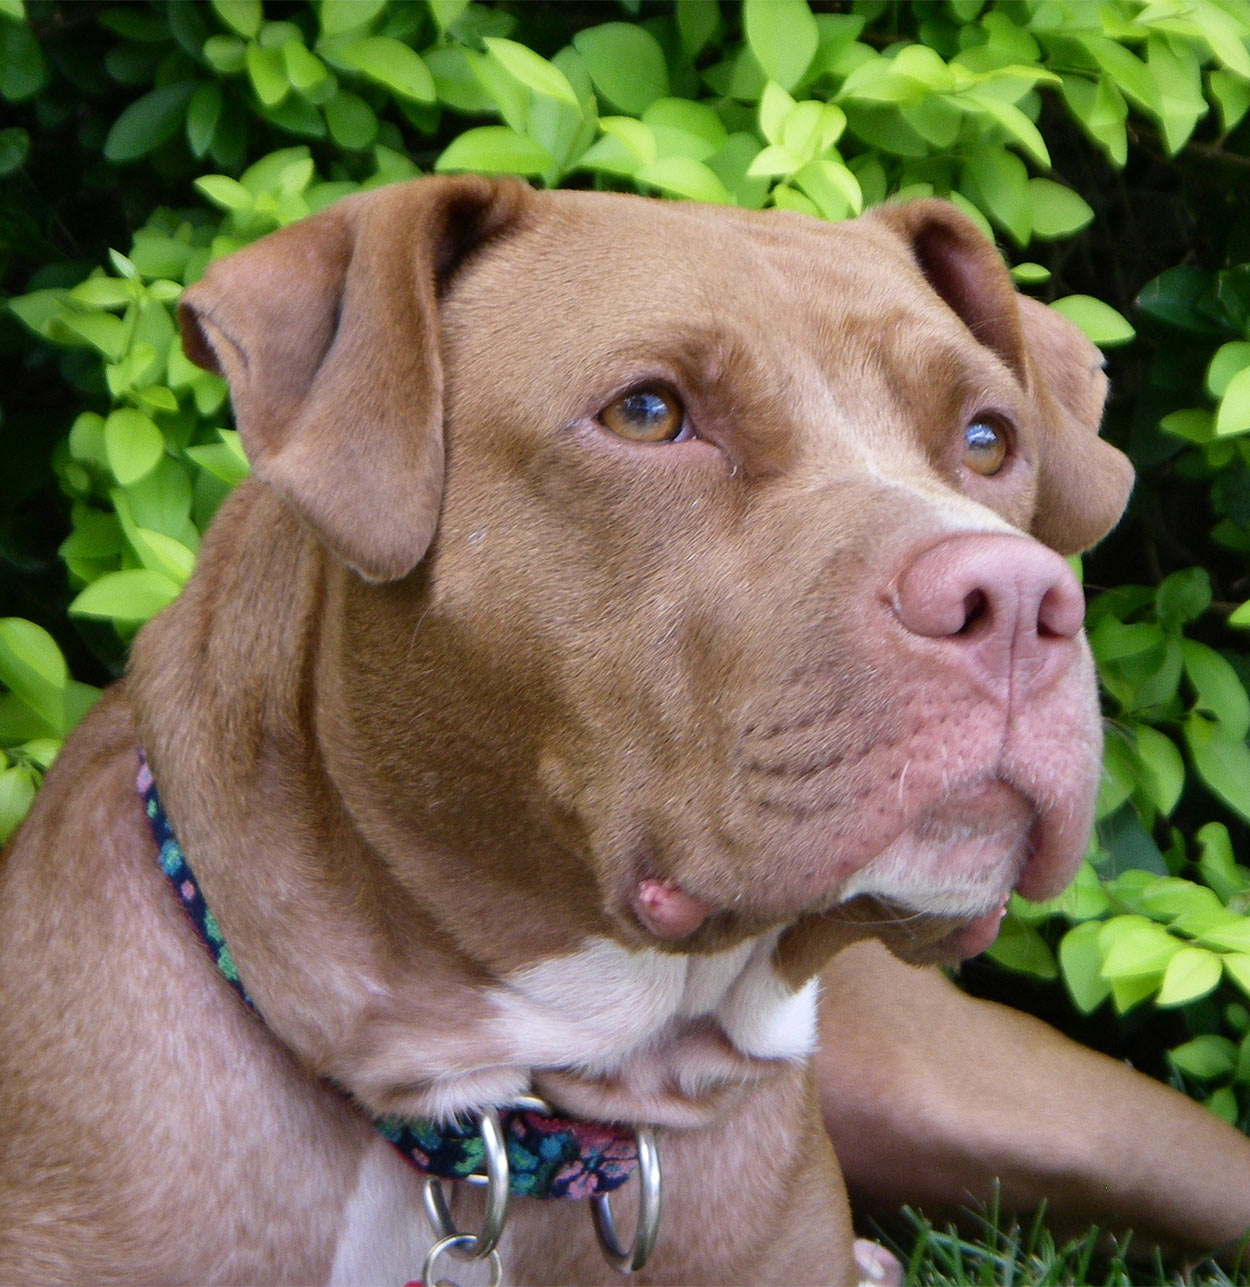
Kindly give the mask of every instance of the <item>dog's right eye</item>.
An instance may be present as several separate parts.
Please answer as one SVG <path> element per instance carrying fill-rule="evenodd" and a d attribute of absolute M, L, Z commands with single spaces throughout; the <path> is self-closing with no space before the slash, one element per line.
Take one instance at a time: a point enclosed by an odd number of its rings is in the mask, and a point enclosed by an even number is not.
<path fill-rule="evenodd" d="M 685 408 L 675 394 L 661 387 L 649 386 L 630 391 L 610 404 L 601 411 L 598 418 L 603 425 L 616 435 L 632 441 L 654 443 L 675 441 L 682 433 L 685 423 Z"/>

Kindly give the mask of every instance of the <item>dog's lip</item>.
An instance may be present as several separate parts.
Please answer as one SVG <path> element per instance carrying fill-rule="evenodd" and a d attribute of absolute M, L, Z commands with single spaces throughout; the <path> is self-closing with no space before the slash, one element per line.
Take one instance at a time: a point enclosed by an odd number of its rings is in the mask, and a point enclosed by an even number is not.
<path fill-rule="evenodd" d="M 965 960 L 979 955 L 991 946 L 996 939 L 1007 912 L 1007 904 L 1005 899 L 1000 907 L 974 919 L 962 928 L 953 932 L 940 946 L 940 950 L 949 953 L 949 960 Z"/>

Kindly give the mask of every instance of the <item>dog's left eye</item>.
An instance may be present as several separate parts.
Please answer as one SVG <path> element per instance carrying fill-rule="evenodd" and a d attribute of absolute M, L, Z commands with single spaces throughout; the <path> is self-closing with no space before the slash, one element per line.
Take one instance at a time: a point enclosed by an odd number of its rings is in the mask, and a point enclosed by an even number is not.
<path fill-rule="evenodd" d="M 969 424 L 964 431 L 963 463 L 971 470 L 983 476 L 992 476 L 1000 471 L 1008 454 L 1008 434 L 1003 427 L 988 419 L 978 419 Z"/>
<path fill-rule="evenodd" d="M 631 441 L 655 443 L 673 441 L 681 435 L 685 424 L 685 410 L 680 400 L 669 390 L 655 386 L 648 386 L 630 391 L 607 406 L 599 415 L 599 421 L 612 432 Z"/>

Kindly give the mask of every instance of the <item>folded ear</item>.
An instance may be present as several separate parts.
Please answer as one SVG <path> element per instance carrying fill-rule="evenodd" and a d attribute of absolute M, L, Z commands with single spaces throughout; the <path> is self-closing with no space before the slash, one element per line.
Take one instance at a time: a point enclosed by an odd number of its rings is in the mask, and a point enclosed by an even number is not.
<path fill-rule="evenodd" d="M 412 181 L 350 198 L 210 265 L 203 279 L 185 291 L 179 308 L 184 347 L 191 360 L 229 380 L 238 430 L 256 475 L 274 488 L 331 552 L 372 581 L 392 580 L 410 573 L 427 550 L 437 525 L 443 481 L 443 391 L 438 318 L 439 288 L 465 251 L 506 227 L 515 217 L 529 189 L 513 181 L 461 176 Z"/>
<path fill-rule="evenodd" d="M 871 216 L 902 238 L 931 286 L 980 341 L 1000 356 L 1027 391 L 1035 412 L 1039 485 L 1030 532 L 1064 555 L 1077 552 L 1104 537 L 1120 516 L 1132 487 L 1133 469 L 1121 452 L 1097 437 L 1107 387 L 1099 352 L 1074 325 L 1053 310 L 1016 292 L 998 253 L 973 222 L 945 201 L 925 200 L 879 208 Z"/>
<path fill-rule="evenodd" d="M 1073 323 L 1052 309 L 1029 297 L 1018 297 L 1033 376 L 1032 392 L 1041 428 L 1038 496 L 1031 530 L 1037 538 L 1065 555 L 1078 552 L 1099 541 L 1118 521 L 1132 489 L 1134 475 L 1131 463 L 1121 452 L 1097 437 L 1108 386 L 1101 353 Z"/>

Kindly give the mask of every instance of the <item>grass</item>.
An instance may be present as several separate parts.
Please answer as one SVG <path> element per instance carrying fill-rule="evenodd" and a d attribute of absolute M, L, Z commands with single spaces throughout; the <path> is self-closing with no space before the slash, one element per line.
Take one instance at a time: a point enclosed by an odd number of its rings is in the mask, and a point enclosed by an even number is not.
<path fill-rule="evenodd" d="M 882 1238 L 905 1264 L 905 1287 L 1189 1287 L 1246 1287 L 1250 1280 L 1245 1270 L 1232 1274 L 1208 1260 L 1187 1268 L 1165 1265 L 1158 1256 L 1130 1258 L 1131 1238 L 1111 1239 L 1094 1228 L 1083 1236 L 1060 1244 L 1045 1227 L 1043 1211 L 1026 1224 L 1000 1221 L 992 1210 L 976 1219 L 984 1227 L 980 1238 L 970 1237 L 951 1226 L 939 1228 L 916 1211 L 905 1209 L 904 1216 L 911 1228 Z"/>

